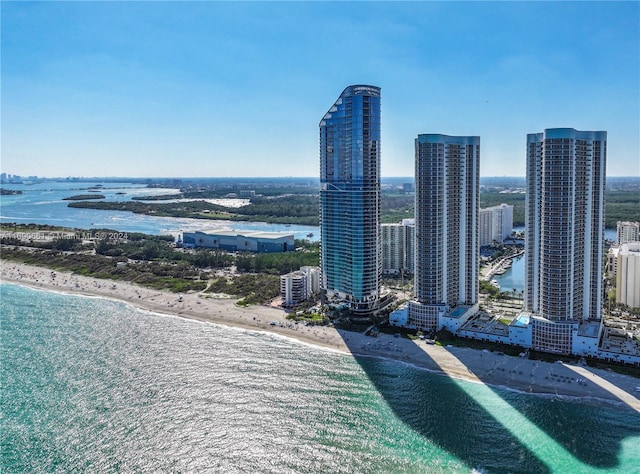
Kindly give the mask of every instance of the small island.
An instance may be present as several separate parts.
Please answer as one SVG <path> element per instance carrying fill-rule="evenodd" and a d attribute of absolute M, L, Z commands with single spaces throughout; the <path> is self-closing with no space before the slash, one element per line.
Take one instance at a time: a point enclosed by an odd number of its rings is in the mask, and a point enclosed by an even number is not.
<path fill-rule="evenodd" d="M 1 188 L 0 189 L 0 195 L 19 195 L 24 193 L 20 190 L 9 190 Z"/>
<path fill-rule="evenodd" d="M 63 200 L 74 201 L 80 201 L 94 199 L 105 199 L 105 196 L 101 194 L 82 194 L 80 195 L 76 195 L 64 198 L 63 199 Z"/>

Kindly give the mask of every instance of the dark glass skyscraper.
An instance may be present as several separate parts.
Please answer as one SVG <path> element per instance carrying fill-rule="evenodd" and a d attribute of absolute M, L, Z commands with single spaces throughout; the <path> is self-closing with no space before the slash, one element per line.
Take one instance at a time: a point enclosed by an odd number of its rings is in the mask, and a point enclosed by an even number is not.
<path fill-rule="evenodd" d="M 380 231 L 380 88 L 367 85 L 353 85 L 346 88 L 334 104 L 324 116 L 319 125 L 320 137 L 320 178 L 322 291 L 327 301 L 346 302 L 352 311 L 365 314 L 374 311 L 378 306 L 381 274 Z"/>

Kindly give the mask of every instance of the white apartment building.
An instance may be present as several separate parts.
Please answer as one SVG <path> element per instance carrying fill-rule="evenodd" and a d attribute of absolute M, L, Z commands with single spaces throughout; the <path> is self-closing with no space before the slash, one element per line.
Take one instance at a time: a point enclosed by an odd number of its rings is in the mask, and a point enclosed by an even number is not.
<path fill-rule="evenodd" d="M 607 273 L 610 278 L 616 278 L 617 270 L 617 263 L 618 259 L 617 259 L 620 248 L 616 246 L 612 246 L 609 250 L 607 256 Z"/>
<path fill-rule="evenodd" d="M 525 247 L 525 290 L 524 309 L 532 314 L 533 333 L 532 346 L 535 350 L 568 354 L 572 352 L 572 335 L 576 326 L 587 321 L 601 321 L 603 297 L 602 269 L 604 234 L 604 195 L 607 133 L 603 131 L 580 131 L 569 128 L 558 128 L 527 135 L 527 189 L 525 209 L 526 242 Z"/>
<path fill-rule="evenodd" d="M 607 261 L 607 271 L 610 277 L 615 278 L 617 274 L 617 270 L 618 256 L 621 244 L 637 242 L 640 242 L 640 222 L 617 221 L 616 244 L 609 249 Z"/>
<path fill-rule="evenodd" d="M 505 239 L 511 235 L 513 228 L 513 206 L 504 203 L 499 205 L 479 210 L 479 241 L 480 246 L 490 245 L 495 242 L 502 243 Z"/>
<path fill-rule="evenodd" d="M 478 308 L 479 274 L 479 251 L 478 228 L 480 137 L 474 136 L 450 136 L 438 134 L 420 134 L 415 140 L 415 269 L 414 273 L 415 299 L 408 304 L 408 325 L 418 328 L 430 330 L 439 329 L 446 321 L 459 327 Z"/>
<path fill-rule="evenodd" d="M 307 291 L 309 296 L 315 294 L 319 293 L 321 288 L 320 284 L 321 280 L 321 276 L 320 267 L 312 266 L 305 266 L 300 268 L 300 271 L 307 275 Z"/>
<path fill-rule="evenodd" d="M 405 228 L 400 224 L 381 224 L 382 270 L 382 274 L 399 274 L 404 267 L 404 258 Z"/>
<path fill-rule="evenodd" d="M 621 303 L 634 308 L 640 308 L 640 242 L 623 243 L 620 247 L 616 257 L 617 262 L 616 283 L 616 302 Z"/>
<path fill-rule="evenodd" d="M 405 228 L 405 264 L 406 272 L 413 275 L 415 270 L 415 219 L 413 218 L 411 219 L 403 219 L 402 224 Z"/>
<path fill-rule="evenodd" d="M 640 241 L 640 222 L 619 221 L 617 224 L 617 244 L 619 245 L 630 242 L 636 242 Z"/>
<path fill-rule="evenodd" d="M 415 227 L 415 219 L 405 219 L 399 224 L 381 224 L 382 273 L 389 275 L 397 275 L 401 273 L 413 273 L 414 263 L 413 261 L 414 257 Z"/>
<path fill-rule="evenodd" d="M 312 295 L 319 292 L 320 288 L 320 271 L 319 267 L 308 267 L 308 266 L 280 277 L 280 290 L 282 301 L 282 305 L 286 307 L 294 306 L 306 300 Z"/>

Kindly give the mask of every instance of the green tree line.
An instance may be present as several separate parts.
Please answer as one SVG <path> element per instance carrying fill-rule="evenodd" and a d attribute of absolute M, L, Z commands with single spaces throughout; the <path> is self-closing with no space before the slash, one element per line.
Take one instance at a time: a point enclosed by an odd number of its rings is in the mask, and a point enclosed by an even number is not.
<path fill-rule="evenodd" d="M 319 226 L 319 195 L 298 194 L 269 197 L 254 197 L 248 205 L 237 208 L 230 208 L 209 203 L 205 201 L 196 201 L 184 203 L 145 203 L 133 201 L 121 202 L 103 202 L 81 201 L 68 203 L 70 207 L 110 210 L 120 210 L 143 214 L 174 217 L 186 217 L 204 219 L 220 219 L 289 224 L 310 225 Z M 605 193 L 605 227 L 614 229 L 617 221 L 640 219 L 640 190 L 610 190 Z M 381 197 L 381 222 L 390 223 L 399 222 L 404 218 L 414 218 L 414 197 L 411 195 L 382 192 Z M 514 206 L 513 226 L 523 226 L 525 217 L 525 193 L 502 193 L 496 190 L 483 188 L 480 193 L 480 208 L 486 208 L 505 203 Z"/>

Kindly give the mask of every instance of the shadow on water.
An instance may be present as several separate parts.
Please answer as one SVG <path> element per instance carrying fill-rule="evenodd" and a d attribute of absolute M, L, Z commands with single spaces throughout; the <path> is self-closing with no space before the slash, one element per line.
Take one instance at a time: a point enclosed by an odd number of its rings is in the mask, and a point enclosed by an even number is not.
<path fill-rule="evenodd" d="M 622 444 L 629 437 L 640 436 L 640 413 L 627 406 L 596 402 L 595 398 L 605 398 L 603 388 L 591 386 L 589 399 L 568 401 L 556 396 L 532 396 L 480 383 L 461 382 L 458 378 L 433 374 L 381 357 L 398 358 L 414 366 L 437 368 L 439 363 L 412 341 L 381 334 L 380 339 L 366 338 L 365 343 L 391 346 L 387 352 L 376 352 L 374 356 L 363 355 L 363 338 L 340 332 L 358 363 L 397 417 L 415 431 L 459 459 L 471 468 L 494 473 L 520 472 L 524 473 L 581 472 L 597 469 L 619 469 Z M 481 353 L 470 349 L 446 349 L 448 353 L 465 366 L 478 366 L 477 358 L 484 356 L 493 367 L 485 373 L 469 373 L 485 383 L 496 379 L 489 376 L 502 363 L 509 367 L 528 362 L 540 370 L 571 370 L 554 364 L 541 365 L 525 359 Z M 513 376 L 527 377 L 521 368 Z M 494 362 L 489 356 L 497 358 L 500 362 Z M 470 358 L 476 358 L 474 365 Z"/>

